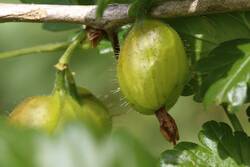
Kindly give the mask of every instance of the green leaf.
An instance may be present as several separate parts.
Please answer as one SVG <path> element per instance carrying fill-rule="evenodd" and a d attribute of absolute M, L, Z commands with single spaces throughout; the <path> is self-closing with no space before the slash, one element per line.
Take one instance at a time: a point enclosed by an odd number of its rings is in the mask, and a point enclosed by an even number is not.
<path fill-rule="evenodd" d="M 218 105 L 224 103 L 228 104 L 229 111 L 237 110 L 237 109 L 246 102 L 248 94 L 248 85 L 250 82 L 250 40 L 235 40 L 233 41 L 227 42 L 221 45 L 210 53 L 209 57 L 202 59 L 198 63 L 197 68 L 200 72 L 204 73 L 208 73 L 204 80 L 202 87 L 203 92 L 204 96 L 204 104 L 207 106 L 214 103 Z"/>
<path fill-rule="evenodd" d="M 130 17 L 135 17 L 140 19 L 141 18 L 145 17 L 153 4 L 154 0 L 135 0 L 132 4 L 130 8 L 129 7 L 129 11 L 128 13 Z"/>
<path fill-rule="evenodd" d="M 0 166 L 5 167 L 3 166 L 16 167 L 34 167 L 34 163 L 33 152 L 34 150 L 32 137 L 33 133 L 33 131 L 27 130 L 23 130 L 9 127 L 2 118 L 0 121 Z"/>
<path fill-rule="evenodd" d="M 185 86 L 182 92 L 182 96 L 189 96 L 193 94 L 194 91 L 195 93 L 195 90 L 198 86 L 196 81 L 194 77 L 190 79 L 190 80 Z"/>
<path fill-rule="evenodd" d="M 71 167 L 75 166 L 90 167 L 125 167 L 129 166 L 138 167 L 154 167 L 157 163 L 155 158 L 136 140 L 129 134 L 122 130 L 118 130 L 105 138 L 97 138 L 94 133 L 81 124 L 76 123 L 68 125 L 66 128 L 53 135 L 47 135 L 37 131 L 14 128 L 0 122 L 0 167 L 57 167 L 64 166 Z"/>
<path fill-rule="evenodd" d="M 112 0 L 98 0 L 97 3 L 98 8 L 97 9 L 96 14 L 97 18 L 103 17 L 102 16 L 104 11 L 108 5 L 111 1 Z"/>
<path fill-rule="evenodd" d="M 178 32 L 182 39 L 184 43 L 187 53 L 191 60 L 193 66 L 197 66 L 197 62 L 201 59 L 211 56 L 210 52 L 225 42 L 238 39 L 250 39 L 250 12 L 239 12 L 237 13 L 216 14 L 205 16 L 188 17 L 182 18 L 169 20 L 168 23 Z M 198 102 L 202 102 L 203 98 L 204 90 L 204 84 L 208 85 L 208 79 L 204 80 L 204 75 L 200 75 L 196 68 L 192 67 L 191 66 L 193 78 L 189 84 L 193 92 L 189 92 L 189 94 L 195 94 L 194 99 Z M 211 68 L 215 68 L 212 66 L 223 66 L 229 61 L 227 60 L 234 61 L 233 58 L 227 59 L 229 56 L 227 58 L 221 58 L 219 61 L 224 63 L 222 64 L 214 62 L 215 63 L 211 65 L 207 65 L 204 60 L 201 66 L 206 69 Z M 217 79 L 218 75 L 209 76 L 209 80 L 213 81 Z M 216 70 L 222 70 L 227 68 L 220 69 L 216 67 Z M 230 57 L 234 57 L 231 53 Z M 194 81 L 196 82 L 194 85 Z"/>
<path fill-rule="evenodd" d="M 106 54 L 114 52 L 113 51 L 113 50 L 112 46 L 110 42 L 106 40 L 104 40 L 100 41 L 100 42 L 97 47 L 97 48 L 99 52 L 99 54 Z"/>
<path fill-rule="evenodd" d="M 188 54 L 194 62 L 204 57 L 207 57 L 211 51 L 217 47 L 222 43 L 228 41 L 236 39 L 241 39 L 250 38 L 250 29 L 248 25 L 250 25 L 250 18 L 250 13 L 244 12 L 246 13 L 234 13 L 220 14 L 216 14 L 205 16 L 190 17 L 170 20 L 168 23 L 179 33 L 185 44 L 186 50 Z M 249 16 L 247 21 L 246 16 Z"/>
<path fill-rule="evenodd" d="M 162 153 L 160 166 L 163 167 L 167 166 L 178 167 L 192 167 L 196 166 L 203 167 L 245 167 L 250 166 L 250 138 L 245 133 L 241 132 L 232 132 L 232 129 L 228 125 L 224 123 L 220 123 L 213 121 L 209 121 L 203 125 L 203 129 L 199 132 L 199 139 L 202 145 L 197 144 L 189 142 L 182 142 L 176 145 L 173 150 L 168 150 Z"/>
<path fill-rule="evenodd" d="M 248 118 L 249 123 L 250 121 L 250 106 L 248 106 L 248 108 L 246 110 L 246 114 Z"/>

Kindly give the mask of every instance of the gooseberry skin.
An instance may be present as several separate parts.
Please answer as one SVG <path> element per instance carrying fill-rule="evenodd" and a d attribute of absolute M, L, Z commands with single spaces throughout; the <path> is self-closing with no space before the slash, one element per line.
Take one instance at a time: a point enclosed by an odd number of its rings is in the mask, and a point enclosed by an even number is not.
<path fill-rule="evenodd" d="M 65 94 L 61 96 L 61 108 L 60 119 L 59 117 L 57 128 L 59 128 L 63 127 L 65 123 L 76 121 L 80 120 L 80 113 L 82 112 L 80 104 L 71 96 L 67 94 Z"/>
<path fill-rule="evenodd" d="M 48 133 L 52 133 L 58 129 L 62 128 L 65 124 L 65 123 L 77 120 L 80 118 L 81 107 L 70 95 L 64 94 L 59 93 L 61 92 L 57 92 L 52 95 L 48 96 L 37 96 L 31 97 L 26 99 L 14 108 L 14 110 L 10 113 L 9 118 L 9 122 L 18 126 L 27 127 L 37 129 L 41 129 Z"/>
<path fill-rule="evenodd" d="M 10 113 L 9 118 L 9 122 L 19 126 L 34 128 L 38 129 L 42 129 L 47 132 L 51 133 L 57 126 L 60 117 L 61 105 L 60 99 L 59 96 L 35 96 L 26 99 L 22 102 Z"/>
<path fill-rule="evenodd" d="M 98 133 L 103 134 L 111 130 L 112 121 L 107 109 L 99 100 L 90 93 L 87 89 L 81 88 L 80 94 L 81 102 L 77 102 L 74 98 L 67 94 L 59 92 L 54 93 L 53 95 L 47 96 L 36 96 L 28 98 L 15 107 L 13 111 L 9 114 L 9 122 L 20 127 L 26 127 L 43 130 L 48 133 L 52 133 L 57 130 L 63 128 L 66 123 L 76 121 L 80 121 L 94 130 Z"/>
<path fill-rule="evenodd" d="M 183 44 L 178 34 L 170 26 L 155 20 L 145 20 L 140 23 L 136 23 L 126 38 L 119 57 L 117 71 L 120 88 L 122 93 L 131 105 L 139 112 L 146 114 L 154 114 L 156 111 L 165 106 L 166 109 L 170 109 L 176 102 L 186 82 L 188 75 L 188 63 Z"/>
<path fill-rule="evenodd" d="M 105 133 L 110 131 L 112 127 L 112 120 L 108 110 L 104 104 L 98 99 L 89 91 L 87 89 L 80 87 L 82 88 L 78 88 L 78 91 L 80 96 L 81 102 L 81 110 L 82 108 L 81 116 L 88 124 L 97 130 L 102 133 L 104 132 Z"/>

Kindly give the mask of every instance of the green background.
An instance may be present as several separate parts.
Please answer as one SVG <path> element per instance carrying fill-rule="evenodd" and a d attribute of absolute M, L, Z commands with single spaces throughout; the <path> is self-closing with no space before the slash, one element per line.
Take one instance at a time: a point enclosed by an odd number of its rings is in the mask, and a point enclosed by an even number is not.
<path fill-rule="evenodd" d="M 76 78 L 78 85 L 88 88 L 104 102 L 110 110 L 114 116 L 114 128 L 124 128 L 131 133 L 155 155 L 159 155 L 163 151 L 172 147 L 162 136 L 159 131 L 159 125 L 155 117 L 142 115 L 132 110 L 116 91 L 118 87 L 116 76 L 116 62 L 113 57 L 113 53 L 107 54 L 99 54 L 98 50 L 92 49 L 84 52 L 79 52 L 75 54 L 72 60 L 71 65 L 72 70 L 76 73 Z M 41 95 L 49 94 L 53 87 L 54 75 L 54 69 L 53 65 L 56 64 L 57 60 L 64 51 L 42 54 L 31 55 L 3 60 L 0 60 L 0 110 L 2 114 L 7 116 L 14 106 L 28 96 Z M 73 31 L 57 32 L 52 32 L 46 31 L 41 28 L 41 24 L 23 23 L 0 23 L 0 52 L 4 51 L 54 42 L 66 41 L 71 36 Z M 170 112 L 177 122 L 180 134 L 180 141 L 197 141 L 197 134 L 201 126 L 205 121 L 212 120 L 223 121 L 228 122 L 221 108 L 212 106 L 205 110 L 202 104 L 195 103 L 191 97 L 181 97 L 176 104 L 170 111 Z M 240 112 L 238 115 L 248 133 L 250 132 L 250 127 L 244 112 Z M 2 0 L 0 2 L 16 2 L 18 1 Z"/>

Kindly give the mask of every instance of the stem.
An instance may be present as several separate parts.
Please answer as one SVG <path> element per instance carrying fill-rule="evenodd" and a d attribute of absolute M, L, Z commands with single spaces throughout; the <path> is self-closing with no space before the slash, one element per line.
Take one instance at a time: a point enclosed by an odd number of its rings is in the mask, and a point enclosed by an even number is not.
<path fill-rule="evenodd" d="M 63 70 L 64 71 L 57 70 L 56 73 L 55 85 L 54 86 L 53 94 L 56 92 L 60 92 L 62 94 L 66 92 L 65 89 L 65 71 Z"/>
<path fill-rule="evenodd" d="M 74 77 L 71 71 L 67 68 L 65 71 L 66 73 L 66 80 L 68 88 L 68 90 L 70 94 L 75 100 L 79 101 L 80 97 L 78 93 L 77 87 L 75 82 Z"/>
<path fill-rule="evenodd" d="M 66 69 L 72 56 L 74 51 L 78 45 L 79 45 L 82 40 L 84 36 L 84 35 L 83 31 L 78 34 L 78 35 L 73 38 L 72 42 L 64 53 L 59 60 L 59 61 L 55 66 L 57 69 L 62 71 Z"/>
<path fill-rule="evenodd" d="M 4 52 L 0 52 L 0 60 L 3 59 L 11 58 L 16 57 L 23 56 L 29 54 L 35 53 L 50 52 L 58 50 L 65 48 L 69 45 L 69 42 L 63 42 L 59 43 L 55 43 L 40 45 L 27 48 L 20 49 L 9 51 Z"/>
<path fill-rule="evenodd" d="M 234 113 L 230 113 L 227 108 L 227 105 L 222 105 L 223 108 L 227 116 L 233 127 L 235 131 L 243 131 L 244 133 L 244 130 L 238 118 Z"/>

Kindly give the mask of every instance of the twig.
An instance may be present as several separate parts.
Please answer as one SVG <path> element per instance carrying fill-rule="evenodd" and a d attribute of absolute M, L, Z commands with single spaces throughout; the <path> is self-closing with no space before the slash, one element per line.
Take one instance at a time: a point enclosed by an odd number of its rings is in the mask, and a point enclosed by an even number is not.
<path fill-rule="evenodd" d="M 58 70 L 62 71 L 66 69 L 67 69 L 69 62 L 76 48 L 80 43 L 83 39 L 85 35 L 83 32 L 80 32 L 78 35 L 73 38 L 72 42 L 68 47 L 64 53 L 61 57 L 58 62 L 55 66 L 57 69 Z"/>
<path fill-rule="evenodd" d="M 83 6 L 71 5 L 55 5 L 21 4 L 10 4 L 0 3 L 0 22 L 59 22 L 70 23 L 83 24 L 88 25 L 92 27 L 106 29 L 120 26 L 128 23 L 134 20 L 128 17 L 128 13 L 129 5 L 125 4 L 114 4 L 109 6 L 105 11 L 102 19 L 96 19 L 96 6 L 94 5 Z M 183 1 L 168 1 L 158 5 L 154 7 L 150 13 L 151 16 L 155 18 L 168 18 L 184 16 L 202 15 L 206 14 L 239 11 L 245 11 L 250 10 L 250 0 L 185 0 Z"/>
<path fill-rule="evenodd" d="M 3 59 L 16 57 L 25 55 L 35 53 L 50 52 L 58 50 L 65 48 L 69 45 L 69 42 L 62 42 L 60 43 L 55 43 L 40 45 L 27 48 L 19 49 L 10 51 L 0 52 L 0 60 Z"/>

